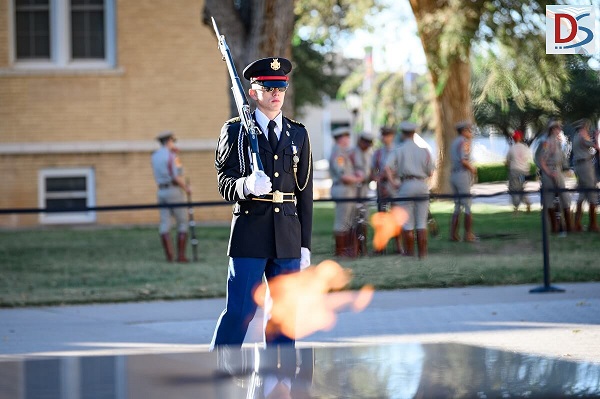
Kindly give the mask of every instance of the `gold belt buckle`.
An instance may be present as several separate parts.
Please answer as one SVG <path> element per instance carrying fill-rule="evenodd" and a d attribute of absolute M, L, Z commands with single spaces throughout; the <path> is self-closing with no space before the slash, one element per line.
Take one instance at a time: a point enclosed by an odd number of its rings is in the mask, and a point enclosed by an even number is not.
<path fill-rule="evenodd" d="M 284 194 L 278 190 L 277 190 L 272 193 L 273 200 L 272 198 L 272 202 L 274 203 L 283 203 L 284 201 Z"/>

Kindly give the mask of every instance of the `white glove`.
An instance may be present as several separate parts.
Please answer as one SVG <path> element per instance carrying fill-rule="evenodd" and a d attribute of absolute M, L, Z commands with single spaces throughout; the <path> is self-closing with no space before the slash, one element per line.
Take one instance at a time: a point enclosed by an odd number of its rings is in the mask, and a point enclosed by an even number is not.
<path fill-rule="evenodd" d="M 270 193 L 272 188 L 272 184 L 270 178 L 263 171 L 257 170 L 259 171 L 254 171 L 251 175 L 247 177 L 244 183 L 246 188 L 250 194 L 257 196 L 264 195 Z"/>
<path fill-rule="evenodd" d="M 301 247 L 301 249 L 300 270 L 304 270 L 306 268 L 311 265 L 310 257 L 311 253 L 309 249 L 305 247 Z"/>

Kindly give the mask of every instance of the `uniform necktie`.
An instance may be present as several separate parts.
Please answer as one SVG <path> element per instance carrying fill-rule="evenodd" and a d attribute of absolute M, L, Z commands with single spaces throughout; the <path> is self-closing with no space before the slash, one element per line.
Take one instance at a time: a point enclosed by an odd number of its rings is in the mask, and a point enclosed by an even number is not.
<path fill-rule="evenodd" d="M 268 124 L 268 139 L 272 149 L 275 154 L 278 142 L 277 134 L 276 136 L 275 129 L 276 123 L 274 120 L 270 120 Z"/>

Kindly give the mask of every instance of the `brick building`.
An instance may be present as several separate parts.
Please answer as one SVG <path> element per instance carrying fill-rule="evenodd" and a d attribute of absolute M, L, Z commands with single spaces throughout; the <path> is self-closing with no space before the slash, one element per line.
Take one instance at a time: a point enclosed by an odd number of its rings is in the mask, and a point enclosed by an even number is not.
<path fill-rule="evenodd" d="M 228 117 L 228 98 L 223 94 L 228 83 L 225 64 L 221 60 L 213 30 L 200 22 L 203 0 L 0 0 L 0 169 L 3 173 L 0 188 L 0 208 L 44 208 L 54 206 L 100 206 L 156 203 L 156 190 L 150 165 L 150 153 L 159 146 L 154 138 L 161 130 L 172 129 L 178 136 L 184 170 L 193 187 L 195 201 L 219 200 L 214 167 L 214 149 L 221 125 Z M 158 222 L 158 210 L 81 213 L 14 214 L 0 215 L 0 227 L 27 226 L 52 223 L 86 223 L 109 224 L 154 223 Z M 196 209 L 197 220 L 225 220 L 229 218 L 230 207 Z"/>

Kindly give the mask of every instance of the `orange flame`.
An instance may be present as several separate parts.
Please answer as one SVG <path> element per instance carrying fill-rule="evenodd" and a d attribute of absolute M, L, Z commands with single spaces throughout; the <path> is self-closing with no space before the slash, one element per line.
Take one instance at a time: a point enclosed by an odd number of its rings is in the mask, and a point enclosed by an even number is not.
<path fill-rule="evenodd" d="M 337 318 L 336 312 L 348 305 L 356 312 L 364 310 L 371 301 L 374 290 L 372 286 L 365 286 L 358 292 L 341 292 L 329 295 L 329 291 L 342 289 L 350 282 L 351 273 L 332 260 L 327 260 L 314 267 L 310 267 L 298 273 L 279 276 L 268 282 L 269 295 L 272 301 L 267 301 L 266 311 L 270 311 L 270 321 L 266 331 L 267 336 L 276 333 L 280 333 L 295 339 L 303 338 L 319 330 L 328 330 L 334 327 Z M 254 291 L 254 301 L 264 309 L 267 286 L 263 283 Z"/>
<path fill-rule="evenodd" d="M 374 250 L 381 251 L 386 247 L 390 239 L 401 234 L 402 226 L 408 218 L 408 215 L 403 208 L 396 206 L 391 209 L 391 212 L 377 212 L 371 216 L 371 224 L 374 230 L 373 244 Z"/>

